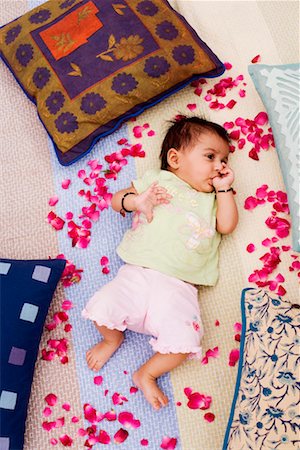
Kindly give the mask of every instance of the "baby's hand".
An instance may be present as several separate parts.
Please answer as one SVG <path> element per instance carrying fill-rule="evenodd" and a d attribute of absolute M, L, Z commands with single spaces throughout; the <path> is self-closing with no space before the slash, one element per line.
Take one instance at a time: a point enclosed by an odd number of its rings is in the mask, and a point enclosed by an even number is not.
<path fill-rule="evenodd" d="M 212 182 L 215 189 L 215 190 L 224 189 L 229 189 L 231 186 L 234 180 L 234 173 L 232 169 L 225 163 L 222 163 L 223 167 L 219 172 L 217 176 L 213 178 Z"/>
<path fill-rule="evenodd" d="M 147 190 L 140 194 L 135 197 L 135 205 L 137 210 L 145 214 L 147 221 L 151 222 L 153 218 L 153 211 L 154 207 L 160 204 L 165 204 L 169 203 L 169 202 L 172 197 L 167 191 L 164 187 L 158 185 L 158 182 L 153 182 Z"/>

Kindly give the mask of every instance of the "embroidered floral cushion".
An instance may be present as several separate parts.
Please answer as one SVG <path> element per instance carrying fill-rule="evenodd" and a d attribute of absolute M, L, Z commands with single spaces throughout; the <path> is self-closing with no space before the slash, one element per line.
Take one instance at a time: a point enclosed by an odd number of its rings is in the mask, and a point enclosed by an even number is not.
<path fill-rule="evenodd" d="M 61 259 L 45 260 L 18 260 L 0 259 L 0 353 L 1 357 L 0 364 L 0 450 L 22 450 L 24 441 L 25 423 L 35 364 L 44 323 L 53 294 L 63 272 L 66 261 Z"/>
<path fill-rule="evenodd" d="M 99 138 L 111 133 L 125 120 L 140 113 L 145 109 L 155 104 L 200 76 L 215 77 L 223 73 L 224 67 L 218 58 L 199 37 L 182 16 L 175 12 L 165 0 L 120 0 L 116 2 L 109 0 L 50 0 L 0 29 L 0 48 L 2 57 L 29 98 L 36 104 L 39 117 L 50 136 L 61 164 L 68 165 L 79 159 L 90 150 Z"/>
<path fill-rule="evenodd" d="M 245 288 L 242 292 L 241 304 L 242 320 L 242 330 L 239 365 L 234 396 L 223 445 L 222 450 L 276 450 L 292 450 L 299 439 L 299 332 L 299 305 L 293 304 L 291 299 L 284 300 L 273 292 L 260 289 Z"/>
<path fill-rule="evenodd" d="M 292 236 L 293 250 L 300 252 L 300 196 L 299 192 L 300 178 L 299 143 L 300 133 L 300 63 L 295 64 L 281 65 L 251 65 L 248 69 L 255 86 L 267 110 L 274 137 L 284 182 L 286 187 L 292 222 Z"/>

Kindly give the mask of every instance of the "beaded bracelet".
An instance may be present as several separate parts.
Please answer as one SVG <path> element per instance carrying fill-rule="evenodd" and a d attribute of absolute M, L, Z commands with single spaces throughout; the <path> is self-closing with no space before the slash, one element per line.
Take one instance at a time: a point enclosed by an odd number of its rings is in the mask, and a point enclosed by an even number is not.
<path fill-rule="evenodd" d="M 234 190 L 233 189 L 232 187 L 226 190 L 219 190 L 215 192 L 217 193 L 226 193 Z"/>
<path fill-rule="evenodd" d="M 126 214 L 126 212 L 129 213 L 133 212 L 133 211 L 126 209 L 124 205 L 124 201 L 126 197 L 126 196 L 131 195 L 137 195 L 133 192 L 128 192 L 124 194 L 121 200 L 121 208 L 120 213 L 124 218 Z"/>

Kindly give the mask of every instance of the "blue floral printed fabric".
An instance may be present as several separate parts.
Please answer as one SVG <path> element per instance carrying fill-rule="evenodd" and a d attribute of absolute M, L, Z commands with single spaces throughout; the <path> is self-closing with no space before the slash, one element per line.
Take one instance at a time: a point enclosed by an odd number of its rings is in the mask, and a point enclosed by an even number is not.
<path fill-rule="evenodd" d="M 223 446 L 223 450 L 258 450 L 295 449 L 299 448 L 299 434 L 300 430 L 299 413 L 299 397 L 300 385 L 299 381 L 300 319 L 300 311 L 299 306 L 281 298 L 273 293 L 258 289 L 245 289 L 242 294 L 242 304 L 243 330 L 241 342 L 241 351 L 236 388 L 229 421 Z"/>

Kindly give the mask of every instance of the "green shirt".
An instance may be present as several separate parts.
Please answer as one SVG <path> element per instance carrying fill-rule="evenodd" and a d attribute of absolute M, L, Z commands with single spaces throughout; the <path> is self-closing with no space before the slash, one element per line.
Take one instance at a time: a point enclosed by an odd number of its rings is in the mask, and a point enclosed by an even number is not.
<path fill-rule="evenodd" d="M 159 205 L 154 208 L 152 222 L 148 223 L 144 215 L 138 212 L 134 214 L 132 228 L 127 231 L 117 249 L 118 255 L 127 263 L 150 268 L 191 283 L 205 285 L 215 285 L 218 277 L 218 248 L 221 236 L 216 230 L 216 203 L 215 194 L 199 192 L 171 172 L 163 170 L 150 170 L 145 173 L 143 177 L 132 182 L 138 193 L 145 191 L 153 181 L 158 181 L 159 185 L 165 187 L 172 197 L 169 204 Z"/>

